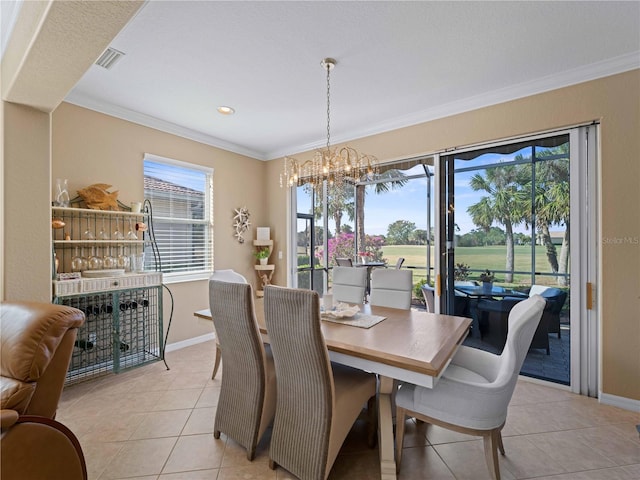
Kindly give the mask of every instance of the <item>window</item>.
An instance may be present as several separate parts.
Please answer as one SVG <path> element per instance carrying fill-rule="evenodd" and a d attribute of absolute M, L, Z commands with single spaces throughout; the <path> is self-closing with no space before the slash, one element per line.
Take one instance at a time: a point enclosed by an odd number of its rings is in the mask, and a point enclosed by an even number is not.
<path fill-rule="evenodd" d="M 145 262 L 148 268 L 154 269 L 158 263 L 167 280 L 187 280 L 207 278 L 213 267 L 213 204 L 212 185 L 213 169 L 147 154 L 144 159 L 144 192 L 152 207 L 152 226 L 158 249 L 158 259 L 149 244 L 145 246 Z"/>

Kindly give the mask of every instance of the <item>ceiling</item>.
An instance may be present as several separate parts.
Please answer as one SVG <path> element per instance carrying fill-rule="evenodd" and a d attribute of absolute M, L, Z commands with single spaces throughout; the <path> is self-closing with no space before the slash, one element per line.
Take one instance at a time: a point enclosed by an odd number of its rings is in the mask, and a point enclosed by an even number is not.
<path fill-rule="evenodd" d="M 640 67 L 640 2 L 540 2 L 397 2 L 355 2 L 149 1 L 110 44 L 126 54 L 109 70 L 93 65 L 67 96 L 66 101 L 263 160 L 316 148 L 326 143 L 326 73 L 319 64 L 324 57 L 334 57 L 338 64 L 331 74 L 331 136 L 333 144 Z M 236 115 L 224 116 L 215 111 L 220 104 L 234 107 Z"/>

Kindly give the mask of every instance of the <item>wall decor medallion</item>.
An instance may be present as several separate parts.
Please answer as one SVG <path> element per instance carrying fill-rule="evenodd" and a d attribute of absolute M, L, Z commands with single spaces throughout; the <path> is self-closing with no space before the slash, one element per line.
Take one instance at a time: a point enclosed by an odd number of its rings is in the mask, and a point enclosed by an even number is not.
<path fill-rule="evenodd" d="M 250 214 L 246 206 L 241 208 L 235 209 L 235 213 L 233 226 L 235 229 L 235 236 L 239 243 L 244 243 L 243 235 L 246 232 L 250 225 L 250 219 L 249 221 Z"/>

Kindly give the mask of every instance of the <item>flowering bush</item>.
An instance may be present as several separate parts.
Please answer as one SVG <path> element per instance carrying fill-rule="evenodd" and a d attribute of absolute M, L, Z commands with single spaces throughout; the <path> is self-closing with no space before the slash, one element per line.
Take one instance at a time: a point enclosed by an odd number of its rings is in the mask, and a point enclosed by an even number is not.
<path fill-rule="evenodd" d="M 328 256 L 330 265 L 335 265 L 335 258 L 353 258 L 355 247 L 355 234 L 351 233 L 341 233 L 328 240 Z M 384 237 L 380 236 L 375 236 L 365 235 L 365 243 L 363 252 L 358 253 L 359 256 L 366 256 L 371 261 L 386 261 L 383 257 L 382 247 L 384 244 Z M 314 254 L 321 264 L 324 252 L 321 248 Z"/>

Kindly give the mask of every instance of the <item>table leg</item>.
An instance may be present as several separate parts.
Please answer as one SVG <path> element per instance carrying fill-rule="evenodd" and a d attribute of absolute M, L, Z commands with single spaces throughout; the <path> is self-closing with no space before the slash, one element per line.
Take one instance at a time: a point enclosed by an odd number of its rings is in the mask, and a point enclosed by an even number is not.
<path fill-rule="evenodd" d="M 394 446 L 392 408 L 391 396 L 393 391 L 393 379 L 389 377 L 379 376 L 378 413 L 378 439 L 380 455 L 381 479 L 385 480 L 390 479 L 396 480 L 396 470 L 394 450 Z"/>

